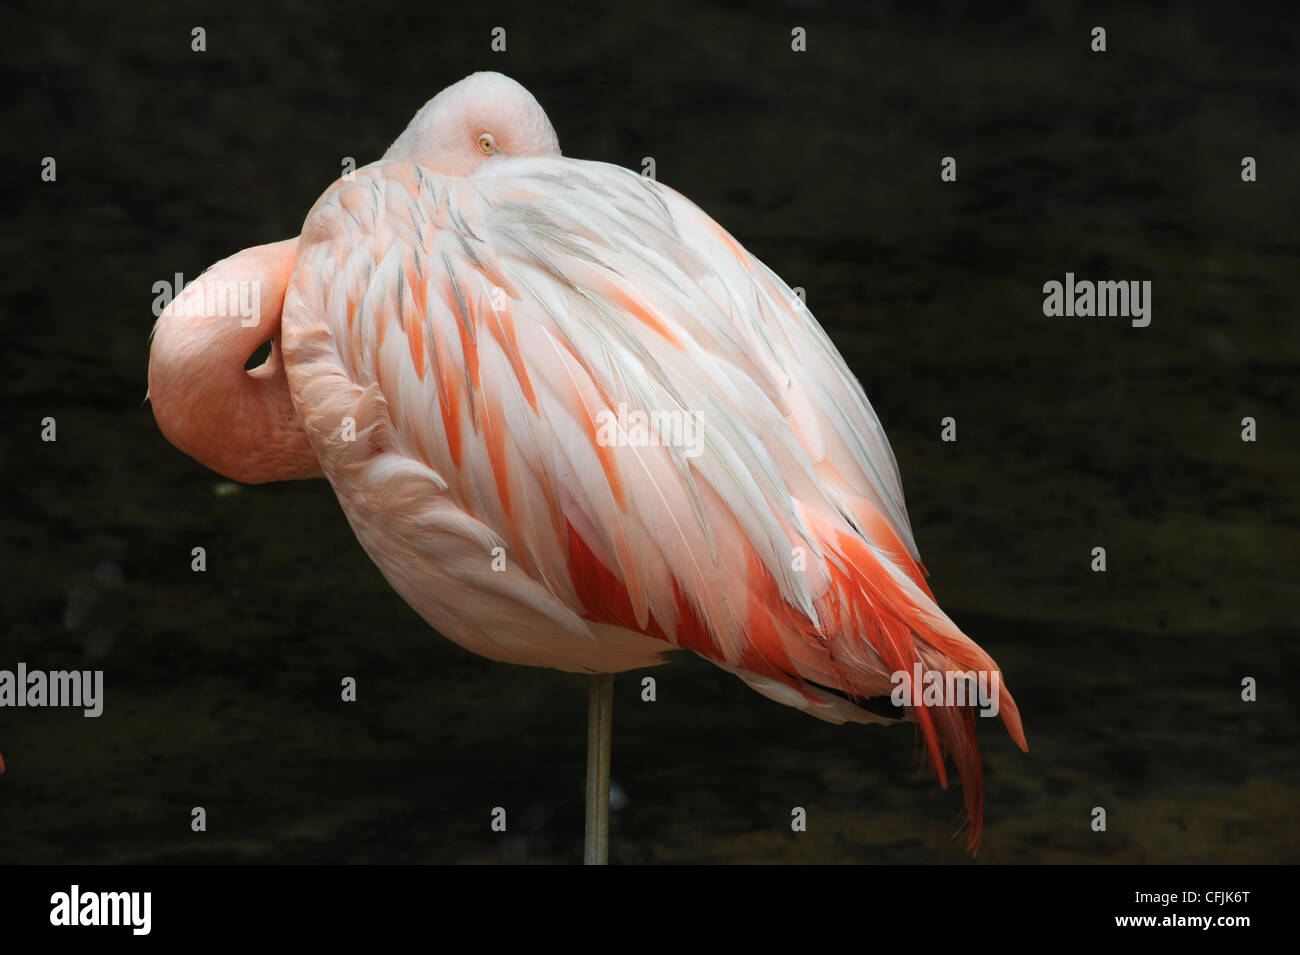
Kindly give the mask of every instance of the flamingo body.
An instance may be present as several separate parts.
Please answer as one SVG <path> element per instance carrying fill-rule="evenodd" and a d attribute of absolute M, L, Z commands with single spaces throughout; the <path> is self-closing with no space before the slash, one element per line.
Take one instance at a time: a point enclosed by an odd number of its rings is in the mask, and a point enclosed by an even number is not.
<path fill-rule="evenodd" d="M 432 626 L 465 648 L 496 660 L 585 672 L 613 672 L 656 664 L 669 649 L 693 650 L 773 699 L 832 722 L 918 722 L 942 782 L 947 750 L 962 776 L 974 847 L 982 816 L 979 754 L 969 706 L 884 707 L 900 669 L 997 671 L 997 665 L 941 611 L 928 589 L 906 513 L 899 472 L 880 423 L 843 358 L 789 287 L 695 205 L 669 188 L 616 166 L 562 157 L 551 125 L 528 91 L 498 74 L 476 74 L 430 101 L 381 160 L 332 185 L 307 216 L 299 239 L 243 252 L 222 264 L 227 273 L 257 277 L 283 293 L 279 344 L 266 375 L 289 396 L 256 423 L 256 438 L 275 460 L 246 475 L 250 480 L 325 474 L 359 541 L 400 595 Z M 612 422 L 622 408 L 691 425 L 694 442 L 637 440 Z M 1002 684 L 999 715 L 1017 744 L 1025 746 L 1016 705 Z M 164 316 L 156 340 L 177 342 L 203 338 Z M 150 392 L 182 393 L 162 360 Z M 191 454 L 204 439 L 168 434 Z"/>

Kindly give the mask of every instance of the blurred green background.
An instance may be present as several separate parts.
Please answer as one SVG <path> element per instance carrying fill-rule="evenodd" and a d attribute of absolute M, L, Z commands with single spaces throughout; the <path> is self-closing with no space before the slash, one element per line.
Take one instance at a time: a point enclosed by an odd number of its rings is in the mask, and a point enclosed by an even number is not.
<path fill-rule="evenodd" d="M 499 69 L 528 86 L 549 113 L 566 154 L 634 167 L 653 155 L 659 179 L 692 198 L 806 297 L 870 394 L 900 461 L 913 525 L 939 601 L 999 662 L 1022 710 L 1031 750 L 1022 755 L 995 724 L 983 725 L 988 826 L 978 862 L 1300 862 L 1296 619 L 1300 203 L 1296 5 L 1030 3 L 1026 4 L 780 4 L 670 2 L 613 8 L 592 4 L 220 4 L 21 4 L 7 15 L 3 157 L 4 519 L 0 668 L 103 668 L 107 701 L 99 720 L 72 710 L 0 710 L 0 862 L 579 861 L 581 853 L 586 694 L 583 677 L 488 663 L 438 637 L 392 592 L 357 544 L 325 482 L 218 490 L 222 480 L 166 444 L 144 402 L 153 285 L 249 246 L 291 236 L 347 158 L 375 160 L 427 98 L 475 69 Z M 710 664 L 683 656 L 656 671 L 658 702 L 640 702 L 638 673 L 616 681 L 613 862 L 970 862 L 953 833 L 961 797 L 934 784 L 909 728 L 831 727 L 765 700 Z M 1152 280 L 1153 323 L 1043 317 L 1041 285 L 1070 270 L 1082 278 Z M 359 679 L 359 702 L 339 703 L 341 677 Z M 940 157 L 957 158 L 959 182 L 939 182 Z M 508 808 L 509 832 L 489 831 L 491 807 Z M 957 417 L 958 442 L 939 442 L 940 418 Z M 790 807 L 808 809 L 808 832 L 789 831 Z M 190 807 L 207 808 L 209 831 L 190 832 Z M 1089 571 L 1092 547 L 1107 547 L 1109 572 Z M 1106 27 L 1109 52 L 1091 53 L 1089 31 Z M 190 549 L 207 547 L 207 573 L 190 572 Z M 1091 807 L 1108 809 L 1108 832 L 1089 830 Z M 792 27 L 808 29 L 808 52 L 790 52 Z M 1259 182 L 1240 181 L 1244 155 L 1258 159 Z M 1239 701 L 1245 676 L 1259 680 L 1259 702 Z M 192 27 L 207 28 L 207 53 L 190 51 Z M 1258 420 L 1258 442 L 1239 440 L 1245 415 Z M 58 442 L 39 440 L 43 417 L 57 419 Z M 57 159 L 57 183 L 39 180 L 44 156 Z M 507 29 L 507 52 L 488 49 L 495 26 Z"/>

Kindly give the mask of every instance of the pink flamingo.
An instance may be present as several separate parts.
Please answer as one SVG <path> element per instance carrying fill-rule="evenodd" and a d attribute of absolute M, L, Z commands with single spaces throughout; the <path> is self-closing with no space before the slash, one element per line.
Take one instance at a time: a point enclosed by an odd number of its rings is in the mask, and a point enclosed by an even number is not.
<path fill-rule="evenodd" d="M 761 694 L 833 723 L 917 723 L 942 785 L 948 753 L 962 780 L 970 849 L 977 850 L 982 824 L 982 784 L 973 708 L 948 699 L 891 701 L 895 673 L 996 675 L 996 707 L 1011 738 L 1026 749 L 1019 714 L 994 662 L 934 603 L 909 525 L 897 466 L 879 421 L 838 351 L 790 288 L 698 207 L 666 186 L 614 165 L 562 157 L 553 127 L 532 94 L 499 73 L 478 73 L 441 92 L 424 106 L 380 160 L 331 185 L 307 216 L 300 237 L 245 250 L 213 266 L 165 310 L 154 329 L 148 383 L 157 423 L 173 445 L 233 480 L 252 483 L 325 475 L 359 541 L 398 593 L 432 626 L 467 649 L 496 660 L 592 674 L 588 769 L 588 862 L 607 853 L 610 673 L 662 663 L 665 650 L 691 650 L 741 678 Z M 272 338 L 267 363 L 246 373 L 245 360 Z"/>

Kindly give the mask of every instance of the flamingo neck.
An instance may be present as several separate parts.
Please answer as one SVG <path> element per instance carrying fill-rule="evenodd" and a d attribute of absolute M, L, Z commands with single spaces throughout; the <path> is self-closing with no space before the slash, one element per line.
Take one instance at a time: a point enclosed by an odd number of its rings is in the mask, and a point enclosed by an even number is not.
<path fill-rule="evenodd" d="M 279 345 L 275 340 L 268 361 L 251 371 L 244 370 L 248 358 L 262 345 L 278 335 L 283 301 L 296 258 L 296 238 L 246 250 L 214 265 L 180 294 L 160 316 L 154 330 L 149 369 L 149 396 L 159 428 L 173 445 L 208 467 L 237 482 L 257 483 L 317 476 L 322 473 L 291 399 Z"/>

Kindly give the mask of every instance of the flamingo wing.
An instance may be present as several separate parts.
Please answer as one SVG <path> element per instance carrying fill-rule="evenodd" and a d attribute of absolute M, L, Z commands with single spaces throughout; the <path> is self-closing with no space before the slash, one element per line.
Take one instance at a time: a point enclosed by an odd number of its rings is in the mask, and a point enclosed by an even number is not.
<path fill-rule="evenodd" d="M 349 468 L 427 468 L 425 507 L 452 508 L 489 544 L 500 541 L 531 602 L 571 629 L 585 625 L 626 630 L 697 652 L 736 672 L 765 694 L 830 720 L 877 720 L 866 702 L 891 692 L 891 673 L 912 668 L 996 670 L 996 665 L 941 612 L 926 587 L 906 514 L 897 466 L 876 414 L 840 355 L 793 291 L 703 212 L 674 191 L 616 166 L 557 157 L 494 160 L 468 178 L 443 177 L 415 164 L 385 160 L 358 171 L 323 196 L 306 220 L 284 321 L 291 386 L 327 475 L 339 489 Z M 978 757 L 968 710 L 915 710 L 941 778 L 943 747 L 953 750 L 969 791 L 978 787 Z M 360 431 L 346 447 L 322 436 L 326 380 L 350 386 Z M 1002 716 L 1013 736 L 1024 744 L 1013 701 L 1002 692 Z M 311 347 L 293 336 L 313 327 Z"/>

